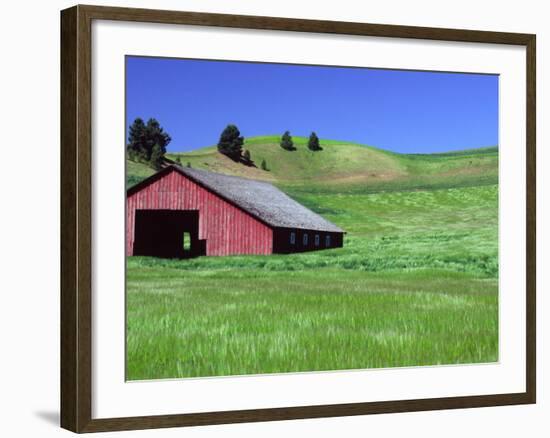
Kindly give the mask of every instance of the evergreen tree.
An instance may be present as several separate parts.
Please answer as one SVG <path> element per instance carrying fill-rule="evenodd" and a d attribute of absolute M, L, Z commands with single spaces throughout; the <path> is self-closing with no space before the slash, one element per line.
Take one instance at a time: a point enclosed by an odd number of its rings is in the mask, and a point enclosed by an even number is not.
<path fill-rule="evenodd" d="M 190 162 L 187 162 L 187 167 L 190 168 L 192 167 Z"/>
<path fill-rule="evenodd" d="M 178 156 L 177 156 L 175 161 L 177 165 L 179 165 L 181 168 L 182 166 L 181 158 Z"/>
<path fill-rule="evenodd" d="M 152 158 L 153 149 L 157 144 L 163 157 L 166 152 L 166 146 L 170 143 L 171 139 L 168 133 L 164 132 L 163 128 L 161 127 L 159 122 L 155 118 L 150 118 L 147 122 L 145 129 L 145 134 L 146 142 L 145 140 L 146 157 L 150 162 Z"/>
<path fill-rule="evenodd" d="M 261 163 L 261 169 L 265 171 L 268 171 L 267 164 L 265 159 L 263 159 Z"/>
<path fill-rule="evenodd" d="M 251 161 L 251 154 L 249 150 L 247 148 L 244 152 L 243 156 L 246 161 L 249 162 Z"/>
<path fill-rule="evenodd" d="M 318 151 L 322 150 L 322 148 L 319 143 L 319 139 L 316 134 L 315 132 L 312 132 L 309 137 L 308 144 L 308 148 L 313 151 Z"/>
<path fill-rule="evenodd" d="M 166 152 L 166 146 L 171 142 L 171 137 L 163 129 L 157 120 L 152 118 L 147 121 L 146 125 L 142 118 L 136 118 L 129 129 L 129 134 L 128 138 L 127 151 L 129 158 L 136 160 L 151 161 L 153 149 L 157 144 L 163 157 Z"/>
<path fill-rule="evenodd" d="M 244 143 L 244 138 L 240 134 L 239 129 L 235 125 L 229 124 L 223 131 L 221 135 L 217 146 L 219 152 L 229 157 L 235 161 L 239 161 L 241 159 L 242 147 Z"/>
<path fill-rule="evenodd" d="M 164 154 L 160 145 L 159 144 L 155 144 L 152 149 L 152 151 L 150 159 L 150 165 L 156 170 L 160 170 L 162 167 L 163 162 L 164 164 Z"/>
<path fill-rule="evenodd" d="M 129 128 L 129 133 L 127 147 L 127 151 L 129 158 L 133 160 L 137 160 L 144 157 L 145 153 L 144 147 L 145 135 L 145 125 L 144 121 L 140 118 L 136 118 L 132 124 Z"/>
<path fill-rule="evenodd" d="M 280 146 L 284 149 L 290 151 L 297 150 L 294 146 L 292 138 L 289 132 L 290 131 L 285 131 L 282 137 L 281 138 Z"/>

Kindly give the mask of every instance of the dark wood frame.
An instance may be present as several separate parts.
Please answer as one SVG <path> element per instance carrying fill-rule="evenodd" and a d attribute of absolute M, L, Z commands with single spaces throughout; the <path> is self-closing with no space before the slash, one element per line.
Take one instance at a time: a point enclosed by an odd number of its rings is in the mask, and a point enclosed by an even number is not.
<path fill-rule="evenodd" d="M 510 33 L 296 19 L 105 7 L 80 5 L 61 11 L 61 426 L 75 432 L 92 432 L 279 420 L 478 407 L 536 403 L 536 325 L 535 232 L 536 204 L 535 144 L 536 78 L 535 74 L 536 36 L 531 34 Z M 119 418 L 91 419 L 92 399 L 91 238 L 91 181 L 92 173 L 91 138 L 91 20 L 112 20 L 306 32 L 517 45 L 526 46 L 527 160 L 526 304 L 527 308 L 526 331 L 526 392 L 517 393 L 313 406 Z"/>

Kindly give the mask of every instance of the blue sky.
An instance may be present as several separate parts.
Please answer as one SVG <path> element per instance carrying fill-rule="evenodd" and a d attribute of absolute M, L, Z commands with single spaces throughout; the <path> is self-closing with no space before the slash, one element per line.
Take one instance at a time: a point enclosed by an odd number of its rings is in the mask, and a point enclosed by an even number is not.
<path fill-rule="evenodd" d="M 126 106 L 127 128 L 136 117 L 157 119 L 172 138 L 168 151 L 187 151 L 216 144 L 223 129 L 229 123 L 236 124 L 244 137 L 281 134 L 286 130 L 297 136 L 307 136 L 314 130 L 321 139 L 345 140 L 405 153 L 429 153 L 498 145 L 498 75 L 486 75 L 336 67 L 136 57 L 126 57 Z"/>

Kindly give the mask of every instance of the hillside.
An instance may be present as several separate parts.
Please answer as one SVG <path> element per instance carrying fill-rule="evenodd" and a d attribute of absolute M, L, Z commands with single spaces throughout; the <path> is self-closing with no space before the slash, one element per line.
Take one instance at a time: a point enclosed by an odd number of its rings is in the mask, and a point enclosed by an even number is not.
<path fill-rule="evenodd" d="M 167 154 L 174 161 L 178 156 L 184 166 L 188 163 L 193 167 L 221 173 L 269 181 L 295 194 L 312 192 L 367 193 L 386 191 L 473 186 L 498 183 L 498 149 L 494 147 L 437 154 L 398 154 L 368 146 L 343 141 L 321 140 L 323 151 L 313 152 L 306 148 L 307 137 L 293 137 L 297 151 L 286 151 L 279 147 L 279 136 L 264 136 L 245 139 L 244 148 L 250 150 L 255 167 L 234 162 L 218 152 L 215 146 L 202 148 L 192 152 Z M 128 161 L 127 178 L 129 186 L 155 172 L 143 164 Z M 266 159 L 268 171 L 261 170 L 259 164 Z"/>
<path fill-rule="evenodd" d="M 278 144 L 278 137 L 258 137 L 245 140 L 256 164 L 266 159 L 270 171 L 235 163 L 211 147 L 184 154 L 169 154 L 170 159 L 180 158 L 183 165 L 273 182 L 295 199 L 346 231 L 343 247 L 303 253 L 169 259 L 150 257 L 127 257 L 127 375 L 129 380 L 255 374 L 323 370 L 496 362 L 499 356 L 498 293 L 498 148 L 488 148 L 438 154 L 397 154 L 370 147 L 345 142 L 321 141 L 323 151 L 309 152 L 303 139 L 295 139 L 298 151 L 284 151 Z M 155 172 L 145 165 L 129 161 L 127 169 L 130 183 Z"/>

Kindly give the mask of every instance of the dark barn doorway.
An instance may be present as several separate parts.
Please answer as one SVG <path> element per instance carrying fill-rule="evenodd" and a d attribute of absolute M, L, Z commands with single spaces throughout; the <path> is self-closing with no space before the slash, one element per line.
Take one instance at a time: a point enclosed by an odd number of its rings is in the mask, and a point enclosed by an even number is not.
<path fill-rule="evenodd" d="M 165 258 L 185 258 L 194 257 L 206 254 L 206 240 L 198 240 L 199 218 L 199 212 L 195 210 L 138 210 L 135 213 L 134 255 L 149 256 Z"/>

